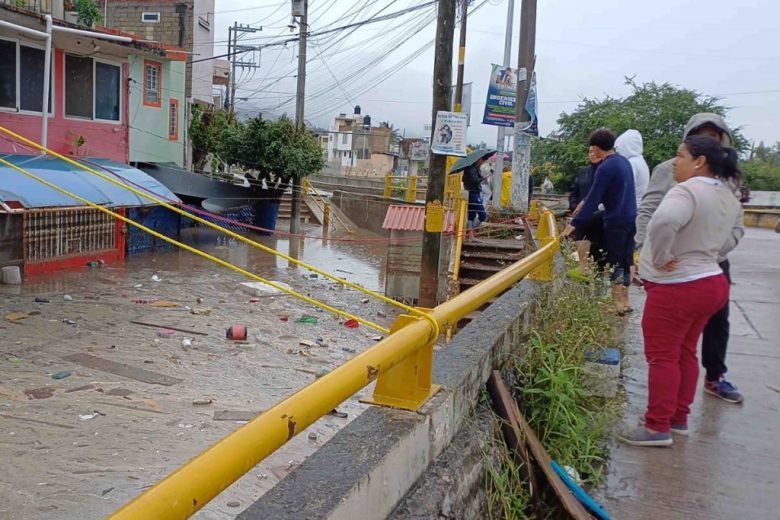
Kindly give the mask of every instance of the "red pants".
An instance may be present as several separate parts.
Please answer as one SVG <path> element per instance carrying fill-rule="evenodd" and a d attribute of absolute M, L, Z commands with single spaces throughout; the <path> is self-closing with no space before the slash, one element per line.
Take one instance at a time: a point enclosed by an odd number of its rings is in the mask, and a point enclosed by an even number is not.
<path fill-rule="evenodd" d="M 669 432 L 671 423 L 687 425 L 687 419 L 694 397 L 698 379 L 697 344 L 708 319 L 728 301 L 729 285 L 723 274 L 689 282 L 674 284 L 659 284 L 646 281 L 644 285 L 647 295 L 642 322 L 645 354 L 649 367 L 648 389 L 649 399 L 645 422 L 647 428 L 662 432 Z"/>

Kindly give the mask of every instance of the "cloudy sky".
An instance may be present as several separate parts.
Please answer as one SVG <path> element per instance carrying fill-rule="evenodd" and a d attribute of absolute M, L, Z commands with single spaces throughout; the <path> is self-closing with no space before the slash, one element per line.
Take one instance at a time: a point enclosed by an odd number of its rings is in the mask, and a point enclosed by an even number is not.
<path fill-rule="evenodd" d="M 558 114 L 575 109 L 580 99 L 627 95 L 624 77 L 633 75 L 637 81 L 667 82 L 720 97 L 729 108 L 728 122 L 741 127 L 748 139 L 773 143 L 780 140 L 780 34 L 777 23 L 780 7 L 770 0 L 655 0 L 651 2 L 628 0 L 539 0 L 536 49 L 541 133 L 545 135 L 555 130 Z M 383 22 L 310 39 L 307 81 L 306 118 L 312 124 L 326 127 L 339 112 L 348 112 L 358 103 L 374 122 L 389 121 L 408 136 L 420 136 L 430 115 L 436 8 L 430 7 Z M 473 0 L 468 26 L 465 81 L 473 83 L 472 123 L 467 141 L 495 143 L 496 128 L 480 124 L 492 64 L 502 62 L 508 0 Z M 294 97 L 297 49 L 294 43 L 261 49 L 259 70 L 239 73 L 239 109 L 275 114 L 295 112 Z M 245 36 L 245 44 L 271 44 L 296 35 L 286 27 L 290 22 L 290 0 L 215 0 L 217 52 L 224 50 L 228 26 L 234 22 L 262 25 L 263 31 Z M 315 33 L 426 3 L 422 0 L 309 0 L 311 33 Z M 521 0 L 516 0 L 511 62 L 516 66 L 520 7 Z"/>

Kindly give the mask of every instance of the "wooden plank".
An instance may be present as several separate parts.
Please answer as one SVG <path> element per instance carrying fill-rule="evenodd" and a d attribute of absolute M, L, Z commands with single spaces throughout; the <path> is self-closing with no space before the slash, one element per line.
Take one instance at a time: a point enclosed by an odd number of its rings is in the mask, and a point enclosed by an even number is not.
<path fill-rule="evenodd" d="M 215 411 L 213 415 L 213 420 L 220 421 L 249 421 L 253 419 L 263 411 L 247 411 L 225 410 L 221 410 L 219 411 Z"/>
<path fill-rule="evenodd" d="M 3 417 L 9 419 L 29 422 L 62 428 L 67 429 L 74 429 L 74 427 L 69 425 L 57 423 L 41 420 L 30 418 L 11 415 L 3 413 L 0 413 L 0 417 Z"/>
<path fill-rule="evenodd" d="M 144 322 L 132 320 L 128 323 L 150 327 L 172 330 L 196 335 L 207 336 L 207 333 L 187 329 L 179 328 L 174 326 Z"/>
<path fill-rule="evenodd" d="M 85 367 L 109 373 L 130 379 L 151 384 L 156 384 L 166 386 L 170 386 L 182 382 L 182 379 L 177 378 L 154 372 L 122 363 L 112 361 L 85 353 L 76 354 L 62 357 L 63 360 L 73 362 Z"/>
<path fill-rule="evenodd" d="M 531 454 L 541 469 L 548 483 L 558 497 L 563 508 L 570 517 L 576 520 L 593 520 L 591 516 L 584 507 L 573 495 L 551 466 L 551 458 L 520 411 L 513 397 L 506 386 L 499 371 L 493 370 L 490 380 L 501 400 L 511 410 L 515 420 L 530 450 Z"/>

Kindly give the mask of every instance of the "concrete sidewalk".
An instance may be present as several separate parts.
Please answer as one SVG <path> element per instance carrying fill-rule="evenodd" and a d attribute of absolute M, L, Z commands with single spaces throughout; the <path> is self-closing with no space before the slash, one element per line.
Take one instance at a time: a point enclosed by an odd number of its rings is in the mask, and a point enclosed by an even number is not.
<path fill-rule="evenodd" d="M 675 446 L 665 449 L 636 448 L 620 444 L 612 446 L 607 482 L 599 497 L 614 519 L 780 519 L 780 235 L 768 230 L 749 228 L 741 244 L 730 256 L 732 276 L 735 284 L 731 292 L 731 336 L 727 361 L 730 379 L 746 397 L 743 405 L 733 405 L 698 391 L 690 419 L 690 435 L 687 439 L 675 436 Z M 635 425 L 647 402 L 647 366 L 644 359 L 641 330 L 641 311 L 632 316 L 626 331 L 628 342 L 626 381 L 628 408 L 624 425 Z M 645 296 L 638 292 L 632 295 L 635 306 L 641 310 Z"/>

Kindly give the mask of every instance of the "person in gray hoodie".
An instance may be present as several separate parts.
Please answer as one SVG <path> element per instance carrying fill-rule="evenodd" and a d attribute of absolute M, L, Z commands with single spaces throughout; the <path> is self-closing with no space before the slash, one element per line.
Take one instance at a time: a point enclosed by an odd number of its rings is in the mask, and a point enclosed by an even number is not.
<path fill-rule="evenodd" d="M 620 135 L 616 140 L 615 145 L 615 149 L 617 153 L 628 159 L 633 171 L 635 188 L 636 202 L 638 209 L 646 191 L 650 178 L 650 172 L 649 167 L 643 156 L 643 141 L 640 132 L 634 129 L 629 129 Z M 631 280 L 641 286 L 641 282 L 636 275 L 636 265 L 637 258 L 634 258 L 630 267 L 630 274 Z"/>
<path fill-rule="evenodd" d="M 731 403 L 742 403 L 743 397 L 736 387 L 725 379 L 727 368 L 725 363 L 729 334 L 729 302 L 710 318 L 703 332 L 702 351 L 702 364 L 706 371 L 704 387 L 705 392 Z M 646 237 L 648 225 L 652 216 L 669 190 L 677 184 L 673 177 L 673 159 L 669 159 L 654 168 L 646 191 L 638 208 L 635 239 L 637 251 L 641 249 Z M 691 117 L 686 126 L 683 138 L 699 135 L 708 136 L 720 141 L 723 146 L 731 146 L 731 135 L 723 118 L 715 113 L 698 113 Z M 729 247 L 724 248 L 728 251 L 734 248 L 744 234 L 743 216 L 741 212 L 737 225 L 731 230 Z M 718 258 L 719 265 L 731 284 L 728 258 Z M 739 200 L 739 186 L 733 184 L 731 188 L 735 193 L 735 197 Z"/>

